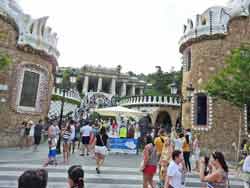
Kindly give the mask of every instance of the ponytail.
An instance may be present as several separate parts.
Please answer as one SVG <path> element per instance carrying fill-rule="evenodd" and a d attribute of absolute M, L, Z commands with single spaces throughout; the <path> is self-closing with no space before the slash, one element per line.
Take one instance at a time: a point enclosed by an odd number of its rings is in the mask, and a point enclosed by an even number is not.
<path fill-rule="evenodd" d="M 74 185 L 73 186 L 72 188 L 84 188 L 84 172 L 80 165 L 73 165 L 75 166 L 71 166 L 68 171 L 68 177 L 72 180 Z"/>

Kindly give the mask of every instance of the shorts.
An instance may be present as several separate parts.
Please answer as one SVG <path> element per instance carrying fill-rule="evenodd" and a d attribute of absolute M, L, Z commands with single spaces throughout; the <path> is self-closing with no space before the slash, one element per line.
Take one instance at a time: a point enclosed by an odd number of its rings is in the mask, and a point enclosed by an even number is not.
<path fill-rule="evenodd" d="M 41 140 L 41 136 L 35 136 L 34 139 L 34 143 L 35 145 L 39 145 Z"/>
<path fill-rule="evenodd" d="M 51 158 L 55 158 L 57 153 L 56 149 L 51 149 L 53 150 L 49 150 L 49 152 L 48 157 Z"/>
<path fill-rule="evenodd" d="M 146 165 L 146 166 L 143 171 L 144 174 L 152 176 L 156 173 L 157 169 L 157 167 L 153 165 Z"/>
<path fill-rule="evenodd" d="M 68 139 L 63 138 L 63 144 L 70 144 L 72 142 L 70 141 L 72 140 Z"/>
<path fill-rule="evenodd" d="M 105 146 L 95 146 L 95 154 L 99 154 L 103 156 L 106 156 L 108 151 L 107 152 L 107 147 Z"/>
<path fill-rule="evenodd" d="M 90 136 L 83 136 L 82 139 L 82 144 L 87 145 L 89 145 L 90 141 Z"/>

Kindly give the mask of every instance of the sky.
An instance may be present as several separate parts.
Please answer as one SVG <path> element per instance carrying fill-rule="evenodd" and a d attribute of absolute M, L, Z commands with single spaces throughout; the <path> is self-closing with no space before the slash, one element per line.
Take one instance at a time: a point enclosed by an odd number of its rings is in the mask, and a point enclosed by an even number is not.
<path fill-rule="evenodd" d="M 122 66 L 122 72 L 132 71 L 136 73 L 151 73 L 156 71 L 155 66 L 161 66 L 164 71 L 169 71 L 173 69 L 178 70 L 181 68 L 181 56 L 178 49 L 178 42 L 182 34 L 182 29 L 188 18 L 193 18 L 196 14 L 200 14 L 210 7 L 217 5 L 225 5 L 228 0 L 73 0 L 69 1 L 65 0 L 17 0 L 25 12 L 35 18 L 46 16 L 50 16 L 48 23 L 58 35 L 59 40 L 58 45 L 58 49 L 61 55 L 58 60 L 59 66 L 81 67 L 86 64 L 91 65 L 110 67 Z"/>

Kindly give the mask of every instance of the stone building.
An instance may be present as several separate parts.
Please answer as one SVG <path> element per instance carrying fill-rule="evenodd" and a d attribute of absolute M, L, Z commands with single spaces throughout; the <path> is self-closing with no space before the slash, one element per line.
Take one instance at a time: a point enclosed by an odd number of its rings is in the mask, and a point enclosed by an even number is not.
<path fill-rule="evenodd" d="M 19 135 L 16 128 L 21 124 L 23 120 L 32 120 L 35 122 L 46 117 L 48 113 L 52 89 L 54 81 L 53 77 L 53 73 L 56 69 L 59 53 L 56 47 L 57 45 L 57 38 L 56 33 L 52 33 L 51 28 L 46 26 L 47 17 L 36 19 L 32 19 L 30 15 L 25 14 L 14 0 L 2 0 L 0 3 L 0 56 L 8 56 L 12 62 L 7 70 L 0 72 L 0 94 L 1 108 L 0 117 L 1 121 L 0 128 L 0 146 L 13 146 L 17 144 Z"/>
<path fill-rule="evenodd" d="M 249 119 L 247 109 L 240 109 L 227 103 L 229 102 L 211 98 L 203 89 L 209 79 L 225 67 L 225 59 L 231 54 L 231 50 L 240 46 L 245 43 L 250 43 L 250 20 L 249 16 L 250 6 L 250 0 L 232 0 L 225 6 L 208 8 L 205 12 L 196 16 L 195 22 L 189 19 L 186 25 L 184 25 L 183 36 L 180 41 L 180 51 L 183 55 L 183 83 L 182 92 L 185 100 L 188 95 L 187 89 L 193 88 L 194 90 L 190 103 L 187 99 L 182 106 L 182 122 L 183 126 L 191 128 L 195 131 L 200 134 L 202 143 L 211 150 L 219 150 L 224 152 L 227 158 L 236 158 L 236 149 L 233 145 L 239 146 L 242 141 L 243 137 L 249 134 L 247 128 L 249 124 Z M 244 117 L 240 117 L 240 110 L 244 111 Z"/>

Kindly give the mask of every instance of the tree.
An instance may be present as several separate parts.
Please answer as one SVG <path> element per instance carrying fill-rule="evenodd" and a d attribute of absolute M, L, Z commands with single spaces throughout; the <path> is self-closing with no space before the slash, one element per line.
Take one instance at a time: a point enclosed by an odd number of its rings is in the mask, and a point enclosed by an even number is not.
<path fill-rule="evenodd" d="M 218 73 L 215 77 L 208 81 L 208 83 L 205 88 L 211 96 L 214 96 L 227 101 L 234 105 L 239 107 L 240 111 L 239 128 L 238 150 L 237 154 L 239 158 L 239 152 L 241 133 L 241 129 L 243 110 L 244 105 L 250 105 L 250 84 L 249 80 L 250 76 L 250 48 L 243 46 L 233 50 L 231 55 L 227 58 L 225 63 L 226 67 Z"/>

